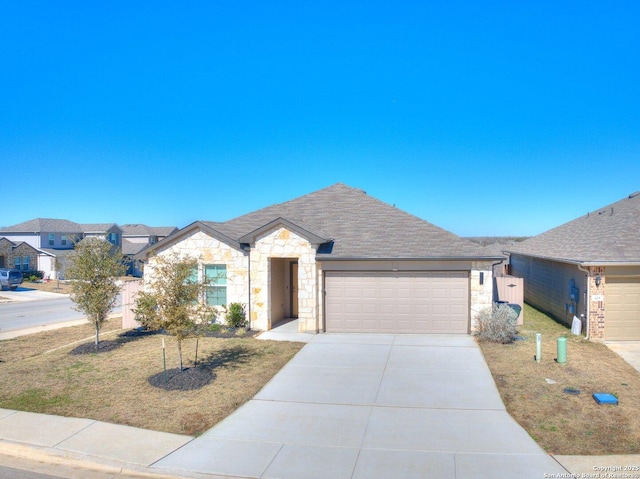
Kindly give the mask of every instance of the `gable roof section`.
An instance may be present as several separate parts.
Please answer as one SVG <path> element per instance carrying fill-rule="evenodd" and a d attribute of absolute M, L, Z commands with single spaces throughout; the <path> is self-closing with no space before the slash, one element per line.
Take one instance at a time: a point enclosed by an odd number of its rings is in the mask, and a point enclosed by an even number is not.
<path fill-rule="evenodd" d="M 14 242 L 5 237 L 0 236 L 0 248 L 3 243 L 7 243 L 12 249 L 16 249 L 22 246 L 32 250 L 38 254 L 53 256 L 52 254 L 42 249 L 36 248 L 26 242 L 22 241 Z"/>
<path fill-rule="evenodd" d="M 364 191 L 339 183 L 287 202 L 271 206 L 226 222 L 224 227 L 235 233 L 242 231 L 251 231 L 280 216 L 296 224 L 304 224 L 313 231 L 318 231 L 328 238 L 333 239 L 334 244 L 330 253 L 318 253 L 320 259 L 374 259 L 403 258 L 407 259 L 430 258 L 448 259 L 484 256 L 481 249 L 476 245 L 421 219 L 367 195 Z"/>
<path fill-rule="evenodd" d="M 343 259 L 500 259 L 497 255 L 487 255 L 480 246 L 370 196 L 363 191 L 340 183 L 283 203 L 273 205 L 224 222 L 196 222 L 171 236 L 171 241 L 175 241 L 193 228 L 201 228 L 228 244 L 241 248 L 243 243 L 249 242 L 257 234 L 280 222 L 302 232 L 305 237 L 332 243 L 332 248 L 320 248 L 317 255 L 320 260 Z M 146 249 L 145 253 L 165 245 L 166 239 Z"/>
<path fill-rule="evenodd" d="M 130 256 L 138 253 L 149 245 L 146 243 L 138 243 L 130 241 L 126 239 L 122 239 L 122 244 L 121 246 L 122 250 L 122 254 Z"/>
<path fill-rule="evenodd" d="M 255 242 L 256 237 L 279 226 L 281 226 L 302 236 L 307 239 L 313 244 L 322 244 L 330 242 L 332 240 L 325 235 L 312 232 L 310 227 L 300 223 L 294 223 L 286 219 L 279 217 L 257 229 L 238 239 L 240 243 L 244 243 L 251 244 Z"/>
<path fill-rule="evenodd" d="M 98 224 L 84 224 L 80 225 L 82 228 L 82 232 L 88 234 L 97 234 L 106 233 L 115 228 L 120 231 L 122 231 L 120 227 L 114 223 L 100 223 Z"/>
<path fill-rule="evenodd" d="M 236 239 L 230 237 L 219 231 L 218 226 L 222 223 L 196 221 L 172 234 L 168 237 L 152 245 L 147 245 L 134 256 L 138 259 L 142 259 L 157 249 L 162 247 L 169 242 L 175 242 L 196 231 L 202 231 L 214 238 L 239 250 L 244 250 L 243 245 Z"/>
<path fill-rule="evenodd" d="M 69 220 L 61 219 L 38 218 L 0 229 L 0 233 L 80 233 L 83 231 L 82 226 Z"/>
<path fill-rule="evenodd" d="M 597 265 L 611 263 L 640 263 L 640 191 L 616 202 L 529 239 L 505 249 L 508 253 L 514 253 L 566 262 Z"/>
<path fill-rule="evenodd" d="M 178 230 L 178 228 L 174 226 L 164 227 L 151 227 L 144 224 L 125 224 L 120 226 L 123 232 L 123 236 L 168 236 L 172 233 Z"/>

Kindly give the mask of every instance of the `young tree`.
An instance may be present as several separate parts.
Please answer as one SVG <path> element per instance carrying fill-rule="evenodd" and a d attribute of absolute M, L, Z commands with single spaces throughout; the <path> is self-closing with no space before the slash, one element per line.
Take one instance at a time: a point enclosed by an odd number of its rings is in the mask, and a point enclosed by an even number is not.
<path fill-rule="evenodd" d="M 163 329 L 177 340 L 180 372 L 183 370 L 182 343 L 184 339 L 197 335 L 200 328 L 214 317 L 216 312 L 214 307 L 208 305 L 204 302 L 206 283 L 197 280 L 197 259 L 182 257 L 177 254 L 163 256 L 156 256 L 150 261 L 151 265 L 145 271 L 145 290 L 137 295 L 135 311 L 136 319 L 145 327 L 152 329 Z"/>
<path fill-rule="evenodd" d="M 90 237 L 83 240 L 76 244 L 75 251 L 69 258 L 69 265 L 65 268 L 66 278 L 71 280 L 71 298 L 76 304 L 76 309 L 85 313 L 89 322 L 95 326 L 95 345 L 97 350 L 99 342 L 99 334 L 101 326 L 115 306 L 120 289 L 116 282 L 116 278 L 124 274 L 124 269 L 122 263 L 122 256 L 118 250 L 114 250 L 113 245 L 103 239 Z"/>

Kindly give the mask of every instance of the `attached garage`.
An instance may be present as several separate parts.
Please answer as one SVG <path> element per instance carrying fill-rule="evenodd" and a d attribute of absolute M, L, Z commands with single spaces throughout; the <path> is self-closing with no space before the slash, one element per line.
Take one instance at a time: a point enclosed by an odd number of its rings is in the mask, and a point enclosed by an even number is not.
<path fill-rule="evenodd" d="M 629 277 L 623 277 L 607 276 L 606 281 L 606 298 L 605 309 L 606 319 L 605 340 L 640 340 L 640 277 L 631 278 Z"/>
<path fill-rule="evenodd" d="M 424 272 L 420 271 L 406 272 L 364 272 L 326 271 L 325 276 L 325 306 L 326 332 L 412 333 L 446 333 L 469 334 L 469 271 Z"/>

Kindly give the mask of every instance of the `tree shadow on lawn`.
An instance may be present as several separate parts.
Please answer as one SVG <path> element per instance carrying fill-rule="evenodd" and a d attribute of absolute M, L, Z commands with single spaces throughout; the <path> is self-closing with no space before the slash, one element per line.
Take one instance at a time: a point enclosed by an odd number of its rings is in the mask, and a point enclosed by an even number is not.
<path fill-rule="evenodd" d="M 183 391 L 199 389 L 207 385 L 216 378 L 215 370 L 221 368 L 236 368 L 241 365 L 250 362 L 252 358 L 258 354 L 258 352 L 243 346 L 239 345 L 238 346 L 230 347 L 212 353 L 194 367 L 186 368 L 181 371 L 177 368 L 175 368 L 157 373 L 148 378 L 148 383 L 155 387 L 170 391 Z"/>
<path fill-rule="evenodd" d="M 159 331 L 150 331 L 139 328 L 137 328 L 119 334 L 116 340 L 101 340 L 97 346 L 97 348 L 95 342 L 90 342 L 84 343 L 71 350 L 69 354 L 73 355 L 94 354 L 105 353 L 119 348 L 125 344 L 151 335 L 159 334 Z"/>

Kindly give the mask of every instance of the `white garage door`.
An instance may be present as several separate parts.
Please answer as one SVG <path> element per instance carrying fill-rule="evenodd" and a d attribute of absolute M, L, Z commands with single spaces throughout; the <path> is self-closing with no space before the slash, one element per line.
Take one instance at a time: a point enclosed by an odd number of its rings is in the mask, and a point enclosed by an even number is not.
<path fill-rule="evenodd" d="M 327 272 L 325 278 L 325 308 L 326 330 L 330 332 L 428 333 L 460 333 L 465 334 L 469 332 L 469 285 L 468 272 L 418 272 L 396 273 L 362 272 Z"/>
<path fill-rule="evenodd" d="M 640 340 L 640 278 L 616 277 L 607 276 L 606 280 L 605 291 L 606 291 L 605 314 L 605 340 Z"/>

